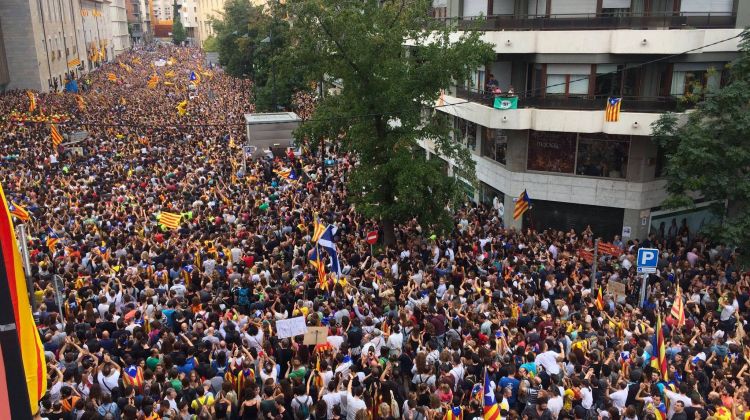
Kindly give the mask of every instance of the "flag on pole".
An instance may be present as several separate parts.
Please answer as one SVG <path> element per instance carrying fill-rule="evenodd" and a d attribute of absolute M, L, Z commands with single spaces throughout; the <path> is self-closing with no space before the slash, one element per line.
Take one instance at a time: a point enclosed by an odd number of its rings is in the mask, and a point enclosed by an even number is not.
<path fill-rule="evenodd" d="M 75 97 L 79 111 L 84 111 L 85 109 L 85 102 L 82 96 L 80 95 L 76 95 L 76 97 Z"/>
<path fill-rule="evenodd" d="M 22 261 L 4 191 L 0 185 L 0 247 L 2 251 L 2 265 L 0 265 L 0 282 L 5 286 L 0 289 L 8 290 L 9 296 L 2 296 L 4 305 L 12 305 L 14 320 L 5 320 L 15 322 L 15 329 L 18 339 L 22 369 L 22 373 L 25 377 L 26 390 L 14 389 L 8 402 L 9 411 L 15 413 L 22 412 L 36 414 L 39 408 L 39 402 L 47 390 L 47 369 L 44 351 L 32 314 Z M 14 371 L 19 372 L 18 366 L 8 367 L 16 360 L 4 359 L 6 378 L 1 378 L 3 382 L 1 388 L 9 389 L 8 384 L 13 383 L 6 377 Z M 13 408 L 14 404 L 26 404 L 25 396 L 19 399 L 20 393 L 28 394 L 29 411 L 24 407 Z M 3 348 L 0 353 L 7 357 L 12 353 Z"/>
<path fill-rule="evenodd" d="M 460 406 L 456 407 L 453 407 L 449 410 L 447 410 L 445 416 L 444 415 L 444 420 L 463 420 L 463 415 L 462 410 Z"/>
<path fill-rule="evenodd" d="M 36 101 L 36 96 L 32 91 L 28 91 L 26 92 L 29 99 L 29 113 L 33 113 L 36 109 L 37 106 Z"/>
<path fill-rule="evenodd" d="M 176 229 L 180 226 L 181 216 L 178 214 L 166 212 L 161 212 L 158 219 L 160 224 L 164 226 L 169 229 Z"/>
<path fill-rule="evenodd" d="M 610 97 L 607 101 L 605 112 L 605 122 L 618 122 L 619 120 L 622 98 Z"/>
<path fill-rule="evenodd" d="M 516 220 L 522 216 L 530 207 L 530 199 L 525 189 L 521 194 L 516 201 L 514 210 L 513 219 Z"/>
<path fill-rule="evenodd" d="M 13 201 L 8 202 L 8 209 L 11 214 L 16 217 L 21 221 L 25 222 L 30 220 L 30 215 L 28 211 L 23 207 L 19 205 Z"/>
<path fill-rule="evenodd" d="M 154 89 L 159 83 L 159 76 L 155 75 L 157 74 L 155 72 L 148 81 L 148 88 L 150 89 Z"/>
<path fill-rule="evenodd" d="M 45 242 L 46 242 L 47 247 L 49 250 L 53 250 L 58 242 L 59 242 L 59 236 L 52 229 L 48 229 L 47 237 Z"/>
<path fill-rule="evenodd" d="M 670 312 L 671 316 L 676 322 L 677 329 L 681 327 L 685 324 L 685 318 L 684 307 L 681 294 L 681 290 L 678 283 L 676 291 L 675 299 Z"/>
<path fill-rule="evenodd" d="M 315 213 L 313 225 L 314 227 L 313 229 L 312 242 L 316 244 L 324 232 L 325 231 L 325 227 L 326 226 L 321 223 L 320 224 L 319 216 Z"/>
<path fill-rule="evenodd" d="M 64 139 L 62 135 L 55 124 L 50 124 L 51 137 L 54 148 L 57 148 L 62 143 Z"/>
<path fill-rule="evenodd" d="M 664 381 L 668 381 L 668 370 L 666 358 L 666 349 L 661 316 L 661 314 L 657 314 L 657 326 L 656 330 L 657 342 L 657 358 L 658 368 L 660 372 L 660 376 Z"/>
<path fill-rule="evenodd" d="M 202 81 L 201 80 L 200 74 L 194 71 L 192 71 L 190 75 L 190 81 L 195 82 L 193 83 L 198 84 Z"/>
<path fill-rule="evenodd" d="M 601 286 L 599 286 L 598 292 L 596 300 L 596 306 L 599 311 L 602 311 L 604 308 L 604 303 Z"/>
<path fill-rule="evenodd" d="M 484 394 L 483 409 L 483 420 L 500 420 L 500 410 L 490 385 L 490 380 L 487 375 L 487 371 L 485 367 L 484 382 L 484 389 L 483 396 Z"/>
<path fill-rule="evenodd" d="M 108 73 L 107 76 L 108 80 L 112 82 L 116 82 L 117 80 L 117 78 L 115 74 L 113 73 Z"/>
<path fill-rule="evenodd" d="M 336 229 L 333 225 L 329 225 L 325 230 L 317 242 L 317 244 L 325 250 L 328 254 L 331 260 L 331 270 L 337 277 L 341 277 L 341 270 L 337 254 L 337 250 L 336 245 L 334 241 L 334 237 Z"/>
<path fill-rule="evenodd" d="M 182 116 L 186 115 L 188 102 L 187 100 L 184 100 L 178 104 L 176 108 L 178 112 L 178 115 Z"/>

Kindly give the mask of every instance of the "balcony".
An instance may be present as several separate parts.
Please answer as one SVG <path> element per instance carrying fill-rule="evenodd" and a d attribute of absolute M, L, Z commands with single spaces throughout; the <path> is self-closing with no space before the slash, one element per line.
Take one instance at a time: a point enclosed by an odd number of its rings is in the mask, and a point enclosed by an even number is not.
<path fill-rule="evenodd" d="M 607 98 L 611 95 L 573 95 L 569 96 L 559 95 L 548 95 L 544 96 L 534 95 L 519 95 L 518 108 L 554 109 L 587 111 L 600 111 L 605 109 Z M 657 113 L 670 112 L 680 112 L 692 107 L 692 103 L 680 101 L 676 96 L 623 96 L 621 107 L 621 112 Z M 490 92 L 471 90 L 464 88 L 456 88 L 456 97 L 478 103 L 489 107 L 493 107 L 495 96 Z"/>
<path fill-rule="evenodd" d="M 460 30 L 479 30 L 484 31 L 507 30 L 561 30 L 632 29 L 681 29 L 685 28 L 700 29 L 735 28 L 736 14 L 723 12 L 707 13 L 673 12 L 630 13 L 621 13 L 616 16 L 605 14 L 563 14 L 541 15 L 497 15 L 449 18 L 437 18 L 442 20 L 457 24 Z"/>

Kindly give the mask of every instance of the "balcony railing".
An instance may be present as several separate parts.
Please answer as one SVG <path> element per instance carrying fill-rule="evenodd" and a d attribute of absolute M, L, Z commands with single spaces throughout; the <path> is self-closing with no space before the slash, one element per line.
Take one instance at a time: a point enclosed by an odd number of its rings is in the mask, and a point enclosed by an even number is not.
<path fill-rule="evenodd" d="M 724 12 L 704 13 L 678 12 L 635 12 L 633 13 L 619 13 L 615 16 L 606 14 L 585 14 L 519 15 L 497 15 L 449 18 L 438 18 L 458 25 L 459 29 L 466 30 L 481 30 L 485 31 L 498 30 L 584 30 L 607 29 L 644 29 L 667 28 L 673 29 L 692 28 L 706 29 L 711 28 L 735 28 L 736 14 Z"/>
<path fill-rule="evenodd" d="M 520 94 L 517 108 L 557 109 L 568 110 L 604 110 L 606 106 L 606 101 L 609 95 L 566 95 L 549 94 L 542 96 L 537 94 L 533 95 L 526 95 Z M 678 97 L 672 96 L 622 96 L 621 111 L 628 112 L 658 113 L 671 111 L 678 112 L 692 107 L 691 103 L 681 101 Z M 494 103 L 495 95 L 490 92 L 471 90 L 464 88 L 457 88 L 457 98 L 465 99 L 491 107 Z"/>

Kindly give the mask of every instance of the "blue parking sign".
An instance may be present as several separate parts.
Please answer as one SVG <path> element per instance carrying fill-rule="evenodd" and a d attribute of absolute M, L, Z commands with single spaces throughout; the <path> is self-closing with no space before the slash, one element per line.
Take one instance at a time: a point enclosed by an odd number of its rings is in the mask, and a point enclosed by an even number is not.
<path fill-rule="evenodd" d="M 655 273 L 658 261 L 659 252 L 658 249 L 648 248 L 642 248 L 638 250 L 637 259 L 637 273 Z"/>

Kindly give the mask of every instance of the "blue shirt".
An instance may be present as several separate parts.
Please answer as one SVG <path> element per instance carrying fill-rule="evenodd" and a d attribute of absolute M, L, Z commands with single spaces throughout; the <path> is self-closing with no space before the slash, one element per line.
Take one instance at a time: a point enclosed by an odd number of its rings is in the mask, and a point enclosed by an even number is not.
<path fill-rule="evenodd" d="M 498 383 L 498 386 L 502 389 L 506 388 L 506 387 L 510 386 L 512 391 L 510 398 L 508 398 L 508 402 L 511 407 L 515 406 L 517 400 L 518 390 L 521 382 L 517 379 L 512 377 L 502 377 Z"/>

